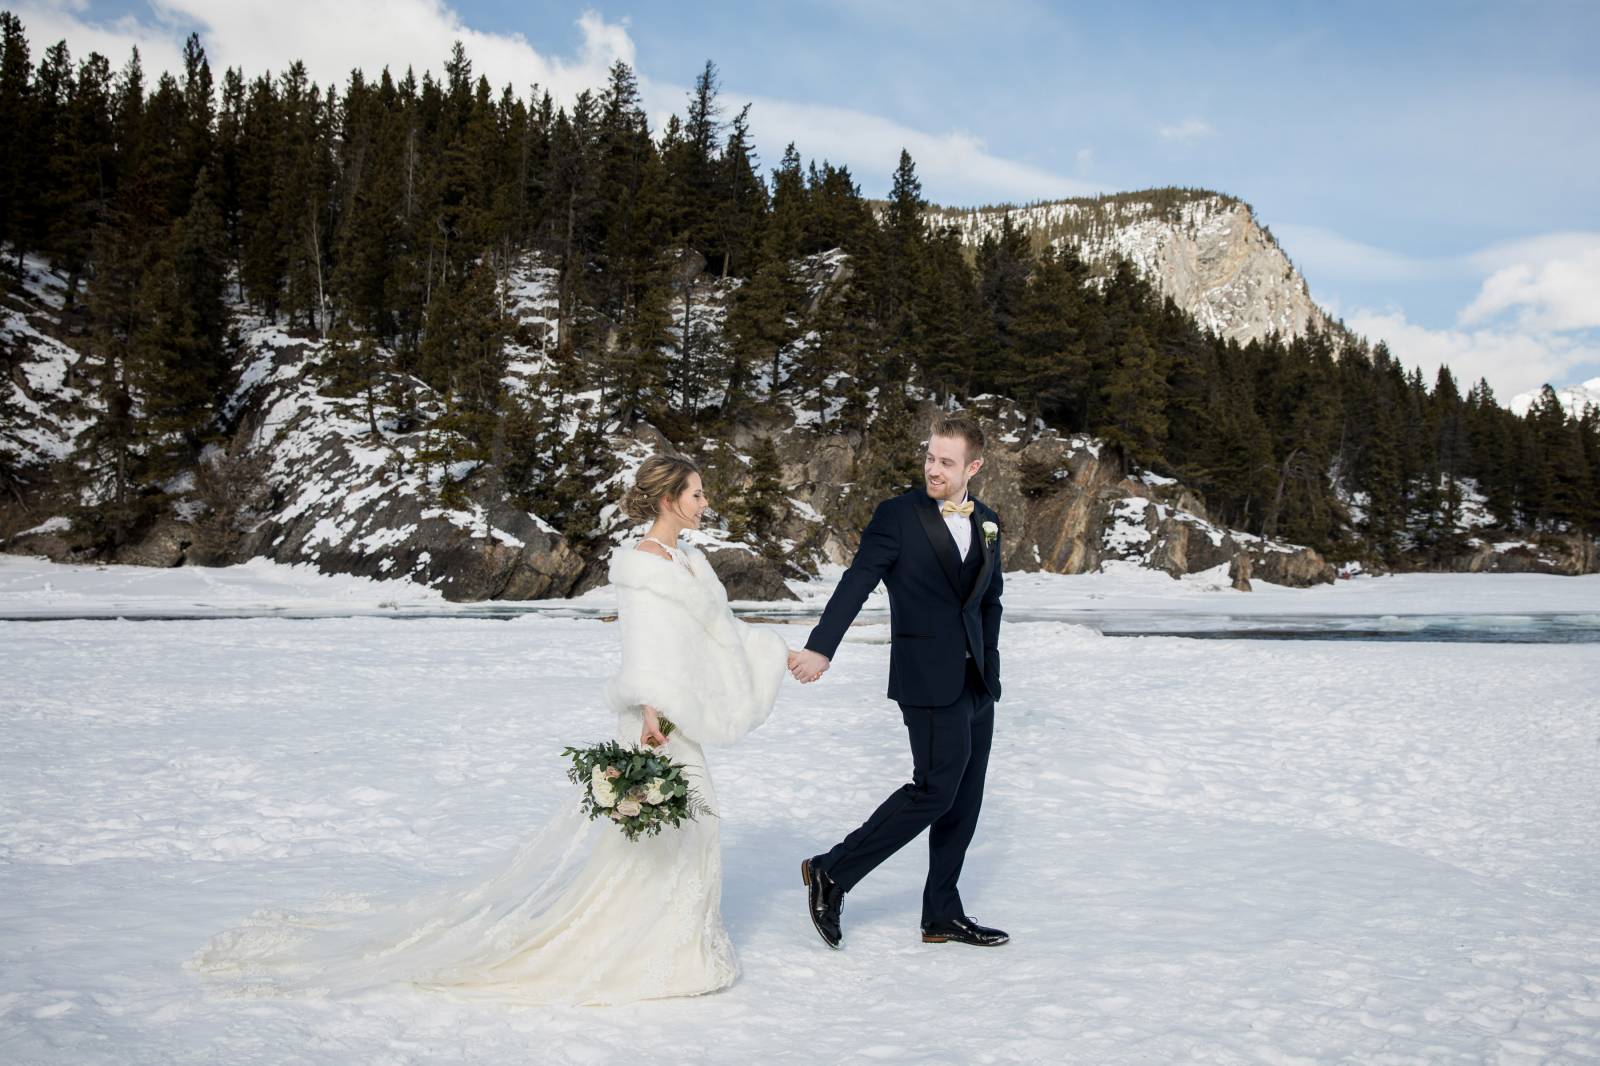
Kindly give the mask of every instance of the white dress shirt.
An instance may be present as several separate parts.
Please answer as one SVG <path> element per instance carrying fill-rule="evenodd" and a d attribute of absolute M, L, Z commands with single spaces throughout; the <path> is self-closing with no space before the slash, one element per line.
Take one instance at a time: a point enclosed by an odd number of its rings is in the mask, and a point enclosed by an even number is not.
<path fill-rule="evenodd" d="M 972 534 L 971 521 L 970 517 L 957 514 L 942 514 L 943 521 L 949 530 L 955 542 L 961 559 L 965 560 L 971 548 Z M 966 502 L 968 496 L 965 492 L 958 504 Z"/>

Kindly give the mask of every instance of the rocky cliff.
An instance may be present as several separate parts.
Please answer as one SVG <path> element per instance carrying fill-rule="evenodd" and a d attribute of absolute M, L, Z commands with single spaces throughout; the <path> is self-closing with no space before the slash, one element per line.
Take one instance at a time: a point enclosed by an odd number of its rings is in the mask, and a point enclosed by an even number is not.
<path fill-rule="evenodd" d="M 1105 197 L 972 209 L 933 209 L 929 225 L 957 227 L 965 243 L 974 245 L 999 232 L 1005 221 L 1028 231 L 1036 244 L 1071 245 L 1089 263 L 1105 267 L 1119 257 L 1129 260 L 1141 274 L 1209 330 L 1244 343 L 1273 333 L 1297 337 L 1309 327 L 1328 328 L 1330 320 L 1312 299 L 1305 282 L 1268 230 L 1259 224 L 1248 204 L 1220 194 L 1167 189 Z"/>
<path fill-rule="evenodd" d="M 1007 400 L 985 396 L 968 409 L 982 421 L 991 442 L 971 490 L 1001 515 L 1006 569 L 1074 574 L 1094 572 L 1107 560 L 1128 560 L 1177 576 L 1227 567 L 1243 588 L 1251 575 L 1280 584 L 1302 586 L 1334 580 L 1334 570 L 1316 551 L 1227 529 L 1208 520 L 1203 503 L 1176 480 L 1133 470 L 1095 438 L 1043 430 L 1025 439 L 1023 414 Z M 818 437 L 799 427 L 777 431 L 785 482 L 797 491 L 784 535 L 796 543 L 819 540 L 824 559 L 847 564 L 858 540 L 858 530 L 821 517 L 840 513 L 841 487 L 848 479 L 856 441 L 847 436 Z M 930 419 L 935 410 L 930 403 L 921 412 Z"/>

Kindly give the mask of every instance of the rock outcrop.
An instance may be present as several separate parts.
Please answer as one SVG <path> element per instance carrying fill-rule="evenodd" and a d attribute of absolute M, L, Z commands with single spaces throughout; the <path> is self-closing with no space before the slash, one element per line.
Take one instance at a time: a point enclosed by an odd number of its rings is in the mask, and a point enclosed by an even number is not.
<path fill-rule="evenodd" d="M 230 450 L 257 454 L 265 458 L 254 493 L 260 507 L 229 551 L 235 560 L 259 556 L 292 563 L 310 563 L 325 571 L 381 578 L 403 577 L 437 588 L 449 600 L 560 598 L 571 593 L 586 564 L 562 535 L 540 519 L 504 502 L 481 503 L 466 492 L 447 492 L 451 479 L 469 472 L 441 470 L 427 462 L 424 434 L 400 432 L 385 421 L 375 435 L 355 403 L 327 396 L 316 384 L 317 345 L 263 325 L 245 338 L 247 360 L 229 408 L 238 425 Z"/>
<path fill-rule="evenodd" d="M 1177 481 L 1147 473 L 1132 474 L 1116 455 L 1088 436 L 1064 437 L 1048 429 L 1024 440 L 1024 416 L 1010 402 L 989 398 L 974 403 L 990 439 L 984 466 L 973 483 L 973 491 L 1002 517 L 1005 569 L 1073 574 L 1095 572 L 1107 560 L 1129 560 L 1178 577 L 1223 566 L 1274 583 L 1303 586 L 1334 581 L 1335 569 L 1313 550 L 1226 529 L 1208 520 L 1203 503 Z M 809 508 L 826 515 L 839 513 L 840 486 L 850 483 L 851 439 L 834 436 L 805 444 L 798 437 L 787 451 L 798 460 L 785 467 L 786 478 L 800 485 Z M 830 561 L 848 563 L 860 531 L 832 522 L 822 549 Z M 797 540 L 806 530 L 797 517 L 786 532 Z"/>
<path fill-rule="evenodd" d="M 1600 572 L 1600 545 L 1591 537 L 1569 534 L 1544 534 L 1535 539 L 1494 543 L 1476 541 L 1468 552 L 1455 559 L 1451 568 L 1459 572 L 1476 573 L 1540 573 L 1572 576 Z"/>
<path fill-rule="evenodd" d="M 1088 263 L 1105 266 L 1118 257 L 1128 259 L 1141 274 L 1206 328 L 1244 344 L 1275 332 L 1288 337 L 1331 326 L 1328 317 L 1313 301 L 1308 286 L 1271 234 L 1257 222 L 1249 205 L 1222 194 L 1155 189 L 1149 193 L 1048 202 L 1019 207 L 994 207 L 971 210 L 935 209 L 929 219 L 933 227 L 956 225 L 967 243 L 975 245 L 998 231 L 1008 214 L 1013 226 L 1030 230 L 1038 243 L 1072 245 Z"/>
<path fill-rule="evenodd" d="M 749 600 L 762 601 L 795 600 L 799 599 L 785 584 L 780 573 L 770 562 L 759 555 L 741 547 L 727 547 L 707 550 L 706 557 L 725 587 L 730 600 Z"/>

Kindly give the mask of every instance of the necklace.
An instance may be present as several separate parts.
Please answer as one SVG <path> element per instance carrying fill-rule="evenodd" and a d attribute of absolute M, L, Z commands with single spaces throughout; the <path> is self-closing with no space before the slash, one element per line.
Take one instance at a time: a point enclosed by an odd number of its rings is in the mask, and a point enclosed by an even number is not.
<path fill-rule="evenodd" d="M 670 558 L 679 563 L 693 575 L 693 572 L 686 555 L 677 548 L 651 536 L 645 536 L 640 539 L 657 545 L 666 550 Z"/>

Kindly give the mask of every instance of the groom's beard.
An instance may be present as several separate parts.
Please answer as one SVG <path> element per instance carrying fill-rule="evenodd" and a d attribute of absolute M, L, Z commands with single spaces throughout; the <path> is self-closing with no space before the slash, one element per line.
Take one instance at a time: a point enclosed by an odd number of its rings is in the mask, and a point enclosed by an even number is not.
<path fill-rule="evenodd" d="M 937 487 L 925 476 L 925 490 L 932 499 L 943 501 L 960 501 L 967 487 L 965 482 L 958 485 L 946 480 L 942 486 Z"/>

